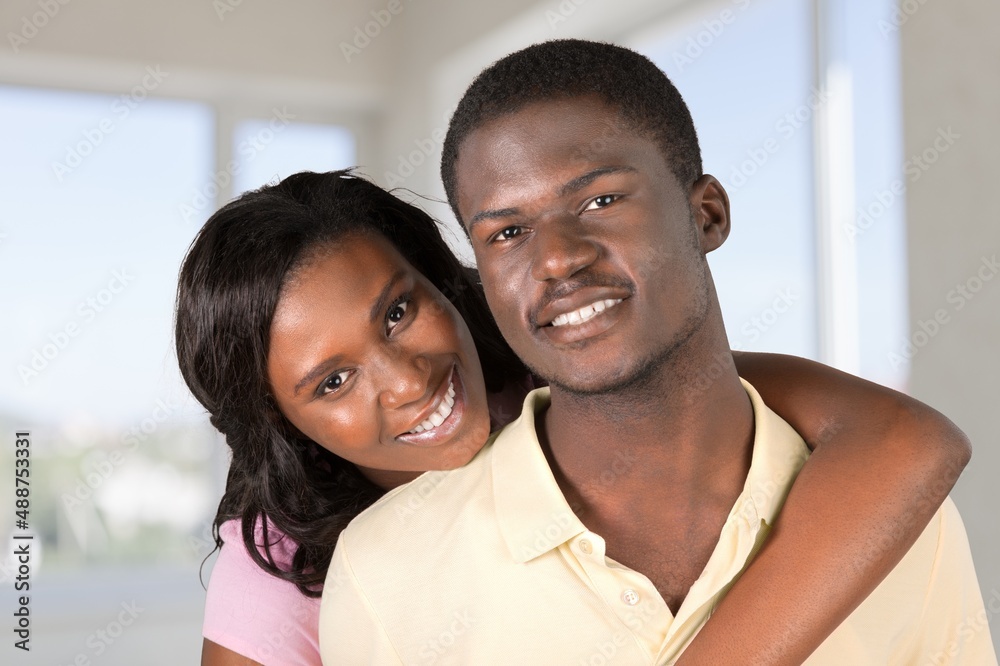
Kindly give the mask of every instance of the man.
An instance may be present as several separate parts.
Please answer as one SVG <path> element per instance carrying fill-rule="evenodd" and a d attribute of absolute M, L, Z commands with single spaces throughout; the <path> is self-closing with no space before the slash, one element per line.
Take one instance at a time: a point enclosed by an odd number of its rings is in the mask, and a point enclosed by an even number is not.
<path fill-rule="evenodd" d="M 328 576 L 320 642 L 326 663 L 593 664 L 673 663 L 761 544 L 808 452 L 798 434 L 768 409 L 736 373 L 705 254 L 721 246 L 729 232 L 729 199 L 716 178 L 702 174 L 697 138 L 687 108 L 665 76 L 650 61 L 621 47 L 568 40 L 532 46 L 491 65 L 470 87 L 455 112 L 444 147 L 442 175 L 451 205 L 469 233 L 491 309 L 511 347 L 551 388 L 530 394 L 521 417 L 464 469 L 430 475 L 389 495 L 344 532 Z M 982 604 L 957 511 L 949 501 L 889 578 L 810 659 L 809 664 L 919 663 L 961 655 L 967 663 L 995 663 Z"/>

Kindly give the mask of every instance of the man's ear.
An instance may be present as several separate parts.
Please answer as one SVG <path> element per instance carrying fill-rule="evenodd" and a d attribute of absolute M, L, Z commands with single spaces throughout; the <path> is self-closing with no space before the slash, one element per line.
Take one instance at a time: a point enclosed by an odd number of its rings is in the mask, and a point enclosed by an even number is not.
<path fill-rule="evenodd" d="M 720 182 L 713 176 L 706 174 L 696 180 L 691 189 L 690 204 L 702 250 L 706 254 L 721 246 L 728 237 L 730 230 L 730 207 L 728 195 Z"/>

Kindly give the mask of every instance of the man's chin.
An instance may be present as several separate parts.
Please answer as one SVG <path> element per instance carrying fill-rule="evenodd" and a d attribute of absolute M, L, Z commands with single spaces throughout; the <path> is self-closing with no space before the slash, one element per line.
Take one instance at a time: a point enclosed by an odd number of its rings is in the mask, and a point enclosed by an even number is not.
<path fill-rule="evenodd" d="M 635 397 L 644 396 L 651 391 L 656 394 L 663 390 L 663 368 L 673 355 L 676 346 L 670 346 L 625 368 L 612 361 L 605 367 L 592 366 L 582 373 L 576 367 L 574 372 L 554 368 L 550 374 L 533 369 L 534 374 L 546 380 L 549 385 L 563 392 L 581 398 L 614 396 L 619 399 L 635 393 Z"/>
<path fill-rule="evenodd" d="M 596 397 L 611 394 L 618 394 L 641 381 L 649 372 L 647 368 L 641 368 L 628 371 L 621 368 L 615 368 L 612 372 L 599 373 L 595 372 L 584 375 L 578 374 L 569 377 L 567 373 L 554 373 L 553 377 L 547 378 L 541 375 L 547 381 L 549 385 L 568 394 L 580 397 Z"/>

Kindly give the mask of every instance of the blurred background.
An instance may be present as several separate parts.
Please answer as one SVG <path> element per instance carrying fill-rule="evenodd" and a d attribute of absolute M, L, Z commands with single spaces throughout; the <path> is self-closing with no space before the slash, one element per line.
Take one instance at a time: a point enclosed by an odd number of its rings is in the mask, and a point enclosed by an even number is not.
<path fill-rule="evenodd" d="M 354 2 L 231 0 L 152 2 L 115 0 L 5 0 L 0 9 L 0 270 L 4 323 L 0 333 L 0 508 L 0 613 L 16 611 L 14 536 L 32 534 L 31 654 L 15 650 L 10 632 L 0 648 L 0 662 L 20 664 L 178 664 L 198 660 L 204 593 L 198 571 L 213 545 L 209 529 L 225 479 L 228 451 L 180 380 L 172 347 L 172 306 L 178 268 L 186 249 L 207 216 L 238 193 L 304 169 L 326 170 L 352 166 L 451 225 L 450 238 L 464 257 L 472 257 L 443 199 L 437 171 L 449 114 L 474 74 L 498 57 L 534 42 L 566 36 L 615 41 L 645 52 L 671 76 L 692 108 L 707 168 L 725 184 L 732 198 L 733 234 L 710 259 L 734 347 L 805 355 L 908 392 L 951 416 L 973 439 L 974 458 L 953 494 L 964 515 L 995 640 L 1000 639 L 1000 502 L 997 495 L 1000 352 L 1000 215 L 990 194 L 1000 175 L 1000 44 L 994 39 L 1000 5 L 988 0 L 527 0 L 469 3 L 456 0 L 366 0 Z M 15 527 L 14 432 L 31 431 L 31 503 L 28 531 Z"/>

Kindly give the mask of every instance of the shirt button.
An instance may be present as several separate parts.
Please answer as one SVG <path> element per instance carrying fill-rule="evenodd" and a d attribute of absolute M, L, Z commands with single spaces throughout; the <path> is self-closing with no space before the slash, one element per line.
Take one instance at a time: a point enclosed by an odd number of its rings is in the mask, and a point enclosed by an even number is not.
<path fill-rule="evenodd" d="M 593 549 L 592 545 L 590 541 L 585 539 L 581 539 L 578 544 L 581 552 L 588 555 L 592 553 Z"/>
<path fill-rule="evenodd" d="M 639 603 L 639 595 L 635 590 L 630 588 L 626 590 L 622 593 L 622 599 L 627 605 L 634 606 Z"/>

